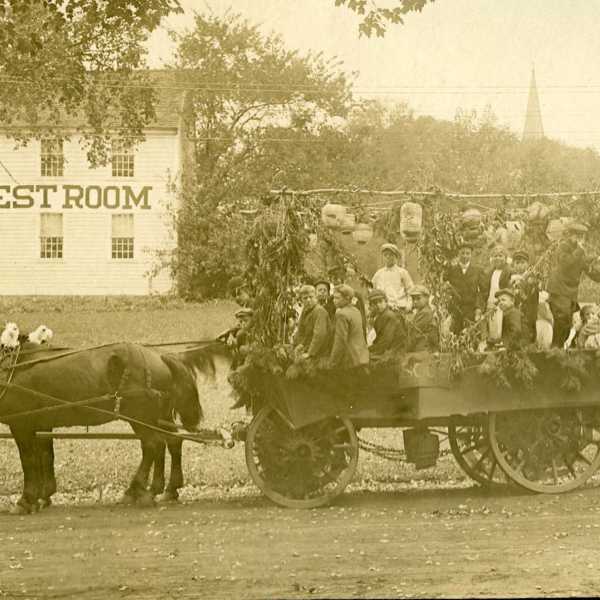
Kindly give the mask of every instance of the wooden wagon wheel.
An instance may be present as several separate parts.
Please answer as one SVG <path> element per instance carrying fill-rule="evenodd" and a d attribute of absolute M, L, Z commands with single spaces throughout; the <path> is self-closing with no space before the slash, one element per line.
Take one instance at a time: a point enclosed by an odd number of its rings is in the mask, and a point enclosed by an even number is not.
<path fill-rule="evenodd" d="M 343 418 L 331 418 L 294 431 L 271 406 L 265 406 L 255 416 L 247 431 L 245 450 L 247 467 L 254 482 L 269 499 L 282 506 L 296 508 L 312 508 L 326 504 L 342 493 L 354 475 L 358 459 L 358 440 L 351 421 Z"/>
<path fill-rule="evenodd" d="M 477 421 L 466 424 L 451 418 L 448 428 L 448 438 L 451 451 L 458 464 L 467 475 L 482 486 L 506 485 L 509 481 L 504 472 L 499 466 L 490 446 L 487 428 L 485 422 Z"/>
<path fill-rule="evenodd" d="M 528 490 L 540 493 L 558 493 L 570 491 L 582 485 L 600 467 L 600 409 L 593 407 L 580 408 L 569 408 L 511 411 L 490 414 L 488 426 L 490 444 L 494 455 L 502 469 L 511 480 Z"/>

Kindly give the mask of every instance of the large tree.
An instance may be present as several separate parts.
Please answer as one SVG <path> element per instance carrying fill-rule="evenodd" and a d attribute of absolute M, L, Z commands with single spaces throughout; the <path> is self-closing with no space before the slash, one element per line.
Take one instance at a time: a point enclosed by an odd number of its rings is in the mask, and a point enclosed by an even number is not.
<path fill-rule="evenodd" d="M 313 170 L 323 173 L 325 165 L 334 163 L 339 121 L 346 116 L 351 102 L 350 82 L 335 60 L 328 60 L 319 54 L 303 56 L 286 48 L 279 36 L 263 34 L 236 14 L 223 17 L 196 15 L 194 29 L 177 36 L 178 48 L 175 64 L 189 90 L 188 109 L 192 124 L 190 136 L 194 141 L 195 177 L 193 182 L 182 190 L 182 202 L 178 217 L 178 247 L 174 267 L 184 293 L 210 295 L 221 292 L 228 276 L 241 269 L 244 224 L 239 211 L 254 206 L 253 201 L 275 184 L 310 185 L 318 179 L 305 177 Z"/>
<path fill-rule="evenodd" d="M 50 126 L 77 123 L 85 132 L 90 159 L 94 163 L 105 159 L 108 133 L 119 130 L 135 141 L 141 139 L 143 127 L 154 118 L 154 97 L 150 82 L 142 70 L 145 56 L 144 43 L 163 17 L 172 12 L 181 12 L 178 0 L 138 0 L 130 2 L 119 0 L 1 0 L 0 8 L 0 123 L 15 138 L 22 141 L 43 135 Z"/>

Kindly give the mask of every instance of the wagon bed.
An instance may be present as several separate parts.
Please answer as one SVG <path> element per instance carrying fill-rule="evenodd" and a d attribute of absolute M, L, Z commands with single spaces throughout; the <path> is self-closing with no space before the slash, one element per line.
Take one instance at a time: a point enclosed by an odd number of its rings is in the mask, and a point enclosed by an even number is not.
<path fill-rule="evenodd" d="M 340 374 L 324 372 L 312 378 L 289 379 L 282 373 L 262 373 L 261 397 L 253 404 L 254 417 L 246 436 L 246 459 L 251 476 L 264 493 L 276 502 L 285 506 L 310 507 L 327 503 L 341 493 L 355 473 L 359 448 L 356 432 L 365 427 L 393 427 L 402 429 L 407 460 L 420 468 L 433 466 L 439 451 L 438 428 L 446 428 L 452 452 L 463 470 L 481 484 L 504 484 L 511 482 L 535 492 L 550 493 L 569 491 L 583 484 L 600 467 L 600 369 L 596 352 L 569 350 L 570 366 L 563 351 L 527 353 L 538 372 L 534 382 L 529 386 L 517 381 L 509 388 L 500 387 L 490 374 L 483 374 L 480 366 L 491 354 L 473 356 L 457 378 L 451 376 L 451 357 L 447 355 L 405 355 L 394 362 L 372 367 L 367 374 Z M 564 389 L 571 369 L 582 368 L 586 366 L 570 389 Z"/>

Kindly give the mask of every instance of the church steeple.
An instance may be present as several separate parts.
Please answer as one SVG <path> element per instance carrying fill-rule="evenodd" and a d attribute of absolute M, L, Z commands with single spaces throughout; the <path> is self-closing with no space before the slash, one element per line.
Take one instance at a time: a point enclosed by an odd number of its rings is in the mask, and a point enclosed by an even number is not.
<path fill-rule="evenodd" d="M 531 79 L 524 127 L 522 141 L 537 140 L 544 138 L 544 133 L 535 76 L 535 68 L 532 68 Z"/>

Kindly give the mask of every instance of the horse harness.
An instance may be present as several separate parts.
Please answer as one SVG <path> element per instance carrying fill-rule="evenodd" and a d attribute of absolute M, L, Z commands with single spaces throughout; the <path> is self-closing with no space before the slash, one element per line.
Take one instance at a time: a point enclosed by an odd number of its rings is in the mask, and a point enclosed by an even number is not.
<path fill-rule="evenodd" d="M 8 349 L 4 347 L 0 348 L 0 374 L 6 373 L 6 376 L 2 382 L 0 379 L 0 400 L 2 400 L 8 389 L 8 387 L 12 380 L 17 362 L 20 354 L 20 344 L 15 348 Z"/>

